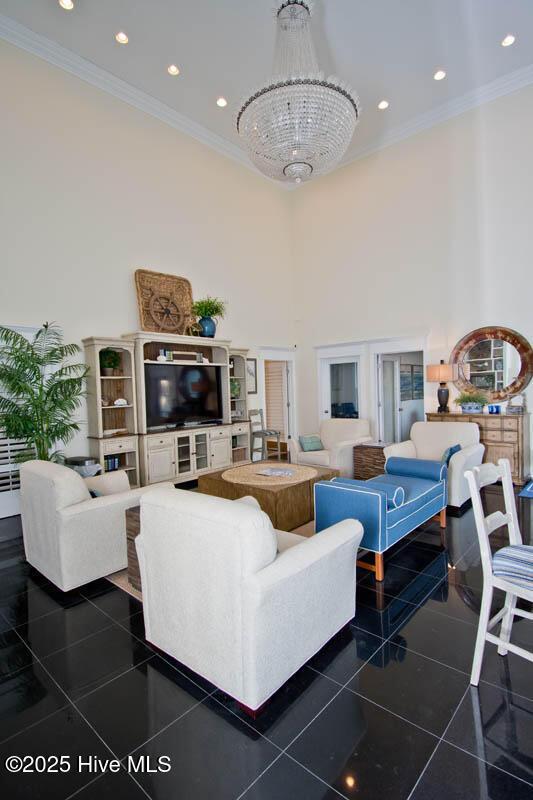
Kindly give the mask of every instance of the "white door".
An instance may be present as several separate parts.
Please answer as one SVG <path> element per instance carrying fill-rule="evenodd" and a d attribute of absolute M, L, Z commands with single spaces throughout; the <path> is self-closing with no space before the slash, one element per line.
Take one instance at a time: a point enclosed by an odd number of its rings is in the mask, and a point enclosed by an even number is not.
<path fill-rule="evenodd" d="M 340 358 L 321 359 L 320 380 L 322 406 L 320 410 L 320 419 L 341 418 L 349 418 L 354 419 L 359 417 L 359 378 L 360 366 L 358 357 L 338 357 Z"/>
<path fill-rule="evenodd" d="M 231 438 L 221 438 L 219 439 L 212 439 L 210 443 L 211 449 L 211 469 L 221 469 L 231 464 Z"/>
<path fill-rule="evenodd" d="M 378 355 L 378 400 L 380 441 L 387 442 L 401 442 L 401 414 L 402 410 L 400 402 L 400 356 Z"/>
<path fill-rule="evenodd" d="M 17 459 L 26 449 L 24 442 L 7 438 L 4 431 L 0 429 L 0 519 L 20 514 L 20 490 L 19 467 Z M 38 329 L 14 326 L 6 326 L 22 334 L 28 339 L 32 339 Z"/>

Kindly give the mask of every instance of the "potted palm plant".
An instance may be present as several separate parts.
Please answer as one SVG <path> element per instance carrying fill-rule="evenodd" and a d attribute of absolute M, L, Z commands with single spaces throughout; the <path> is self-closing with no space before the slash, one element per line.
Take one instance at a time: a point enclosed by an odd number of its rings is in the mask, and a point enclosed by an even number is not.
<path fill-rule="evenodd" d="M 206 298 L 196 301 L 192 305 L 192 313 L 198 318 L 198 322 L 201 331 L 199 335 L 209 338 L 214 338 L 216 331 L 216 326 L 218 319 L 224 318 L 226 310 L 226 303 L 219 298 L 215 298 L 208 296 Z"/>
<path fill-rule="evenodd" d="M 25 457 L 45 460 L 62 461 L 62 453 L 56 449 L 58 444 L 67 444 L 80 428 L 73 416 L 81 404 L 88 367 L 81 363 L 71 363 L 71 359 L 81 351 L 77 344 L 64 344 L 62 332 L 55 324 L 45 323 L 37 332 L 31 341 L 12 329 L 0 327 L 0 428 L 4 429 L 7 437 L 25 442 L 28 452 Z"/>
<path fill-rule="evenodd" d="M 462 413 L 467 414 L 471 414 L 482 413 L 484 407 L 488 401 L 488 396 L 483 392 L 478 390 L 462 391 L 454 401 L 456 404 L 461 406 Z"/>

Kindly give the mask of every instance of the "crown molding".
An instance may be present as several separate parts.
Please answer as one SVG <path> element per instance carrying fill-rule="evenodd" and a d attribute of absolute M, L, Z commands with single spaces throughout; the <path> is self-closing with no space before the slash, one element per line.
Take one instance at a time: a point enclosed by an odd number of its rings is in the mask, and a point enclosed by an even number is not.
<path fill-rule="evenodd" d="M 512 93 L 533 84 L 533 63 L 510 73 L 414 118 L 406 123 L 392 128 L 387 132 L 374 144 L 353 151 L 349 158 L 342 161 L 340 166 L 343 167 L 418 134 L 435 126 L 501 97 Z"/>
<path fill-rule="evenodd" d="M 263 176 L 252 164 L 244 151 L 236 145 L 199 124 L 160 101 L 49 39 L 38 34 L 10 18 L 0 13 L 0 38 L 60 68 L 159 120 L 230 159 L 279 187 L 289 191 L 298 188 L 290 184 L 281 184 Z M 417 117 L 384 133 L 376 143 L 355 150 L 339 164 L 338 169 L 382 150 L 491 101 L 533 84 L 533 63 L 508 74 Z"/>
<path fill-rule="evenodd" d="M 60 68 L 138 109 L 154 117 L 238 163 L 258 175 L 260 174 L 251 163 L 244 152 L 237 146 L 173 109 L 169 106 L 51 40 L 38 34 L 8 17 L 0 13 L 0 38 Z"/>

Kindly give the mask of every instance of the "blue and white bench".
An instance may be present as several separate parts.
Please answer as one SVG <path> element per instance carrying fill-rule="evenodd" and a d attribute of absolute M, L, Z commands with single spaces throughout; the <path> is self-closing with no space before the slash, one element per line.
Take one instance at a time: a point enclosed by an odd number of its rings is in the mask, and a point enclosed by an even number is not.
<path fill-rule="evenodd" d="M 331 481 L 315 483 L 315 529 L 317 533 L 344 519 L 357 519 L 363 524 L 364 534 L 360 547 L 375 554 L 374 563 L 358 562 L 362 566 L 374 572 L 378 581 L 384 580 L 383 554 L 405 536 L 440 512 L 440 528 L 446 527 L 447 486 L 447 466 L 441 462 L 407 458 L 391 457 L 386 461 L 386 474 L 364 481 L 336 478 Z"/>

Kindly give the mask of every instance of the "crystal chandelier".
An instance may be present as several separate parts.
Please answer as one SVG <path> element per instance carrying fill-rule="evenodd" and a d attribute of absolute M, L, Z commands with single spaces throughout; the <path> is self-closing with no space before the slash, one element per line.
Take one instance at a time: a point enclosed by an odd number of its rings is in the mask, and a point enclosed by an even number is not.
<path fill-rule="evenodd" d="M 277 8 L 277 34 L 273 76 L 269 83 L 256 90 L 242 105 L 237 116 L 237 129 L 253 162 L 260 171 L 269 177 L 283 181 L 298 183 L 329 171 L 337 165 L 345 153 L 352 138 L 359 115 L 359 101 L 349 86 L 332 77 L 327 78 L 320 72 L 310 29 L 311 3 L 307 0 L 286 0 Z"/>

